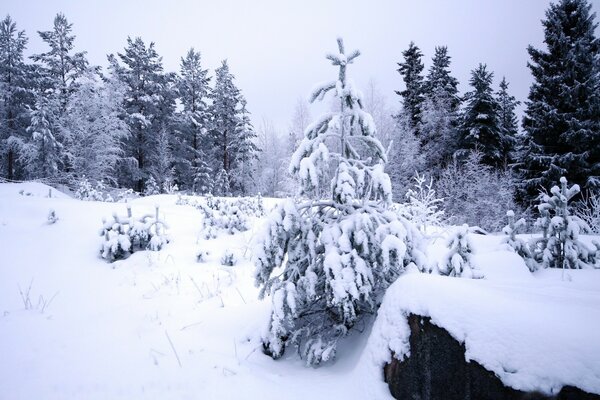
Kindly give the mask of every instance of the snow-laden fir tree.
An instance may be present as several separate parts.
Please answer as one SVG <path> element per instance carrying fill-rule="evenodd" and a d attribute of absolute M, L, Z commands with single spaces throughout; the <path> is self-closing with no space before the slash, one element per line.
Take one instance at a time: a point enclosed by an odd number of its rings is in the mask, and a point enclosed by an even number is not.
<path fill-rule="evenodd" d="M 123 62 L 121 66 L 114 55 L 109 56 L 110 69 L 113 76 L 124 84 L 125 92 L 123 107 L 125 112 L 124 119 L 129 128 L 130 134 L 125 142 L 125 155 L 130 162 L 123 163 L 123 172 L 120 183 L 129 187 L 134 186 L 138 192 L 142 192 L 146 181 L 149 177 L 156 162 L 158 141 L 160 132 L 168 128 L 174 112 L 175 100 L 173 94 L 173 75 L 163 73 L 162 59 L 156 51 L 153 42 L 146 46 L 142 39 L 138 37 L 134 39 L 127 38 L 127 46 L 124 53 L 118 53 L 118 57 Z"/>
<path fill-rule="evenodd" d="M 338 79 L 320 86 L 312 93 L 311 100 L 323 99 L 327 93 L 333 93 L 339 104 L 339 110 L 324 114 L 306 129 L 305 137 L 293 156 L 291 168 L 301 179 L 301 194 L 307 197 L 314 195 L 320 179 L 330 163 L 336 168 L 331 183 L 331 198 L 311 198 L 299 203 L 286 201 L 275 209 L 257 246 L 255 275 L 261 298 L 266 295 L 271 296 L 273 306 L 268 332 L 263 338 L 264 350 L 274 358 L 281 357 L 287 347 L 295 346 L 308 365 L 315 365 L 333 358 L 339 341 L 367 314 L 374 312 L 386 287 L 412 262 L 421 263 L 418 230 L 388 209 L 391 203 L 391 184 L 384 167 L 387 158 L 383 148 L 375 136 L 375 128 L 371 116 L 363 110 L 361 96 L 347 77 L 347 67 L 360 55 L 358 51 L 346 53 L 342 40 L 338 39 L 339 53 L 326 55 L 339 72 Z"/>
<path fill-rule="evenodd" d="M 0 167 L 0 174 L 10 180 L 15 179 L 23 179 L 25 174 L 24 163 L 19 161 L 22 149 L 28 135 L 26 131 L 29 124 L 29 113 L 28 106 L 33 106 L 34 97 L 29 84 L 29 76 L 27 68 L 23 61 L 23 54 L 28 40 L 24 31 L 18 31 L 16 24 L 9 15 L 0 22 L 0 156 L 2 160 Z"/>
<path fill-rule="evenodd" d="M 437 97 L 441 91 L 445 92 L 444 95 L 450 101 L 451 112 L 456 112 L 460 106 L 461 100 L 458 93 L 458 80 L 452 76 L 450 70 L 451 58 L 448 53 L 447 46 L 436 46 L 434 55 L 432 58 L 432 64 L 428 72 L 423 88 L 426 97 Z"/>
<path fill-rule="evenodd" d="M 536 264 L 532 256 L 530 248 L 526 242 L 516 236 L 518 230 L 524 229 L 526 225 L 526 221 L 523 217 L 515 221 L 515 214 L 513 210 L 508 210 L 506 214 L 508 224 L 503 228 L 502 232 L 507 236 L 503 241 L 508 247 L 520 256 L 531 271 L 536 270 Z"/>
<path fill-rule="evenodd" d="M 590 267 L 595 264 L 595 249 L 591 249 L 579 239 L 579 234 L 589 229 L 586 223 L 576 216 L 570 214 L 568 202 L 579 193 L 580 187 L 576 184 L 568 188 L 566 177 L 560 177 L 560 189 L 557 185 L 551 188 L 550 195 L 546 194 L 541 197 L 541 202 L 538 206 L 540 217 L 536 224 L 543 229 L 543 235 L 536 245 L 535 249 L 536 257 L 543 268 L 557 268 L 574 269 Z"/>
<path fill-rule="evenodd" d="M 179 115 L 180 125 L 179 123 L 176 157 L 176 173 L 184 188 L 192 188 L 193 192 L 205 194 L 212 189 L 212 172 L 207 159 L 209 152 L 208 133 L 210 118 L 209 107 L 207 103 L 210 93 L 208 70 L 201 68 L 201 54 L 192 48 L 188 52 L 185 58 L 181 59 L 180 75 L 177 81 L 177 85 L 179 96 L 183 109 Z"/>
<path fill-rule="evenodd" d="M 587 0 L 560 0 L 550 6 L 543 21 L 545 50 L 529 46 L 528 51 L 532 61 L 528 64 L 534 79 L 529 94 L 522 126 L 527 134 L 526 147 L 520 165 L 524 178 L 521 195 L 528 204 L 534 203 L 541 188 L 547 190 L 562 176 L 586 189 L 597 188 L 600 184 L 600 61 L 600 41 L 596 35 L 597 27 L 595 20 L 596 14 L 591 12 L 592 5 Z"/>
<path fill-rule="evenodd" d="M 36 101 L 35 108 L 30 111 L 30 124 L 27 130 L 31 135 L 30 140 L 24 147 L 22 159 L 26 160 L 26 167 L 31 176 L 42 178 L 54 178 L 58 173 L 63 157 L 64 146 L 59 137 L 58 105 L 55 97 L 51 95 L 46 98 L 42 96 L 38 96 Z"/>
<path fill-rule="evenodd" d="M 473 90 L 466 94 L 466 103 L 461 122 L 459 146 L 463 153 L 467 150 L 477 150 L 482 153 L 482 163 L 494 167 L 503 167 L 505 142 L 499 123 L 498 114 L 498 104 L 493 92 L 492 85 L 493 73 L 488 71 L 485 64 L 479 64 L 478 68 L 471 72 L 471 78 L 469 82 Z"/>
<path fill-rule="evenodd" d="M 503 165 L 507 166 L 516 160 L 516 152 L 518 144 L 518 137 L 519 133 L 518 126 L 518 119 L 515 112 L 516 108 L 520 103 L 515 97 L 509 94 L 508 89 L 509 84 L 504 76 L 499 85 L 499 89 L 496 93 L 496 99 L 498 107 L 498 114 L 499 126 L 503 140 Z"/>
<path fill-rule="evenodd" d="M 408 49 L 402 52 L 405 61 L 398 63 L 399 67 L 397 71 L 402 75 L 406 90 L 395 92 L 402 97 L 402 112 L 407 115 L 410 129 L 414 131 L 416 136 L 419 137 L 419 130 L 421 119 L 422 104 L 424 100 L 424 80 L 422 73 L 424 66 L 422 60 L 423 55 L 419 48 L 414 42 L 410 42 Z"/>
<path fill-rule="evenodd" d="M 452 277 L 461 277 L 473 279 L 478 279 L 483 278 L 482 272 L 474 267 L 471 262 L 471 255 L 473 251 L 473 247 L 469 235 L 469 226 L 465 224 L 456 228 L 450 235 L 447 241 L 448 252 L 445 257 L 444 262 L 439 268 L 439 273 Z"/>

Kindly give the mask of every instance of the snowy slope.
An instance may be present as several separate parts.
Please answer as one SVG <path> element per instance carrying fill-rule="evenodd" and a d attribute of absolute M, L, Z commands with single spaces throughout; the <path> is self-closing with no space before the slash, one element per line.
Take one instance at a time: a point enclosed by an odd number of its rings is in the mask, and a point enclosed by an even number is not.
<path fill-rule="evenodd" d="M 487 277 L 479 281 L 412 274 L 404 275 L 390 290 L 370 338 L 367 325 L 364 334 L 351 336 L 340 348 L 338 361 L 313 370 L 291 353 L 277 362 L 262 354 L 258 338 L 269 316 L 269 299 L 258 302 L 251 261 L 252 241 L 261 221 L 255 218 L 252 230 L 231 236 L 224 234 L 209 242 L 200 238 L 202 215 L 194 207 L 176 205 L 177 196 L 161 195 L 131 201 L 134 216 L 152 211 L 156 203 L 169 226 L 172 242 L 159 252 L 137 252 L 127 259 L 110 264 L 98 257 L 100 220 L 114 212 L 125 215 L 125 204 L 77 201 L 55 191 L 50 199 L 46 185 L 0 183 L 0 399 L 255 399 L 385 399 L 391 397 L 383 380 L 381 368 L 391 348 L 400 354 L 408 350 L 402 312 L 420 312 L 467 344 L 469 358 L 476 359 L 513 387 L 550 390 L 564 384 L 574 384 L 586 390 L 600 391 L 600 344 L 597 339 L 600 310 L 600 271 L 570 271 L 568 280 L 562 280 L 559 271 L 545 271 L 532 277 L 517 257 L 501 249 L 499 237 L 478 237 L 474 260 Z M 227 247 L 239 254 L 241 262 L 233 267 L 221 267 L 219 259 Z M 206 263 L 196 263 L 198 245 L 211 252 Z M 54 209 L 59 219 L 55 224 L 46 224 L 49 210 Z M 431 254 L 443 254 L 443 241 L 437 241 Z M 19 294 L 20 289 L 26 298 L 29 286 L 30 305 Z"/>
<path fill-rule="evenodd" d="M 302 361 L 293 356 L 276 362 L 263 355 L 256 340 L 268 317 L 270 300 L 259 302 L 253 283 L 251 262 L 243 259 L 236 267 L 222 267 L 218 261 L 226 247 L 250 258 L 254 229 L 231 237 L 225 234 L 215 240 L 199 242 L 211 253 L 206 263 L 196 263 L 195 257 L 201 224 L 201 214 L 192 207 L 175 205 L 178 196 L 156 196 L 131 201 L 134 215 L 152 211 L 157 203 L 169 226 L 172 242 L 161 252 L 138 252 L 125 260 L 110 264 L 98 257 L 99 232 L 102 217 L 126 213 L 125 205 L 116 203 L 83 202 L 63 196 L 46 197 L 48 188 L 38 184 L 30 185 L 0 184 L 0 358 L 0 399 L 168 399 L 208 399 L 259 398 L 266 399 L 325 398 L 340 395 L 346 398 L 359 398 L 350 378 L 362 346 L 353 347 L 351 338 L 345 355 L 335 365 L 317 370 L 305 368 Z M 32 309 L 26 310 L 18 289 L 26 292 L 29 284 Z M 51 226 L 46 223 L 48 211 L 53 208 L 60 220 Z M 18 194 L 25 186 L 32 196 Z"/>

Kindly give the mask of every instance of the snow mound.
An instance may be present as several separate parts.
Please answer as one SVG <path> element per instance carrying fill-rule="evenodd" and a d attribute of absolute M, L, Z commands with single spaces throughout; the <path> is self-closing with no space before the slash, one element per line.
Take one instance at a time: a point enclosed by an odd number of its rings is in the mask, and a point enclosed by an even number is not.
<path fill-rule="evenodd" d="M 16 183 L 5 183 L 0 181 L 2 183 L 0 186 L 0 197 L 44 197 L 48 198 L 50 193 L 52 198 L 69 198 L 70 196 L 48 185 L 38 182 L 33 181 Z"/>

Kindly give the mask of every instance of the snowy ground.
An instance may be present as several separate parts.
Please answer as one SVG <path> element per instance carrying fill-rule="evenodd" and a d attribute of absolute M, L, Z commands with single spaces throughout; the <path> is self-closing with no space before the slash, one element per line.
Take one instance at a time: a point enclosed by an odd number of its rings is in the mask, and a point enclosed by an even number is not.
<path fill-rule="evenodd" d="M 251 245 L 260 221 L 255 219 L 252 230 L 232 236 L 225 234 L 209 242 L 200 238 L 202 214 L 191 206 L 176 205 L 177 196 L 153 196 L 132 201 L 133 214 L 151 212 L 156 203 L 169 226 L 172 242 L 159 252 L 142 251 L 112 265 L 98 257 L 99 233 L 102 217 L 126 213 L 125 204 L 76 201 L 55 191 L 49 199 L 47 186 L 33 183 L 0 185 L 0 399 L 220 399 L 259 398 L 263 399 L 390 398 L 379 370 L 389 348 L 406 353 L 406 332 L 399 316 L 408 311 L 425 313 L 467 344 L 469 358 L 475 359 L 499 374 L 505 382 L 519 388 L 536 388 L 548 391 L 564 384 L 575 384 L 586 390 L 600 392 L 600 341 L 596 340 L 600 325 L 600 271 L 571 271 L 565 279 L 555 270 L 531 276 L 517 257 L 499 249 L 497 237 L 478 237 L 477 263 L 486 274 L 484 281 L 406 274 L 391 288 L 370 339 L 369 332 L 349 338 L 340 349 L 338 361 L 317 369 L 308 368 L 293 354 L 275 362 L 261 353 L 257 339 L 269 314 L 269 300 L 258 301 L 252 278 Z M 219 260 L 226 247 L 239 254 L 241 262 L 233 267 L 221 266 Z M 211 253 L 206 263 L 196 263 L 198 244 Z M 54 225 L 46 223 L 49 210 L 54 209 L 59 219 Z M 540 368 L 550 373 L 542 379 Z"/>

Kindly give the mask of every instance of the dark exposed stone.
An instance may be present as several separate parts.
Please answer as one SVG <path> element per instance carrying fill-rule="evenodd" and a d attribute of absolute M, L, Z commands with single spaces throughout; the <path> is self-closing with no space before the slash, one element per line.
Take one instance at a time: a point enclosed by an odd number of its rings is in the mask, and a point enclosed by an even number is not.
<path fill-rule="evenodd" d="M 431 323 L 429 318 L 410 314 L 408 320 L 411 332 L 410 339 L 411 356 L 401 361 L 394 358 L 384 368 L 384 374 L 392 395 L 397 399 L 422 400 L 540 400 L 545 399 L 568 400 L 600 400 L 600 396 L 587 393 L 575 387 L 564 386 L 558 395 L 550 397 L 540 393 L 519 391 L 504 385 L 496 375 L 475 361 L 466 362 L 465 357 L 465 346 L 456 340 L 445 330 Z"/>

